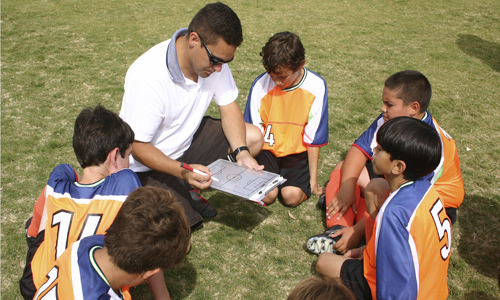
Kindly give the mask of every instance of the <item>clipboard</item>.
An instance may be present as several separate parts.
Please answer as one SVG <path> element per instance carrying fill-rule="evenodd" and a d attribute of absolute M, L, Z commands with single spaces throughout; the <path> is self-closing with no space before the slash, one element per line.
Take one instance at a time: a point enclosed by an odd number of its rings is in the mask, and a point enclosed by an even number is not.
<path fill-rule="evenodd" d="M 286 181 L 287 180 L 278 174 L 266 171 L 259 171 L 251 169 L 233 162 L 222 159 L 219 159 L 207 166 L 215 177 L 221 182 L 213 181 L 211 187 L 220 191 L 247 199 L 263 205 L 265 204 L 261 201 L 265 196 L 269 192 Z"/>

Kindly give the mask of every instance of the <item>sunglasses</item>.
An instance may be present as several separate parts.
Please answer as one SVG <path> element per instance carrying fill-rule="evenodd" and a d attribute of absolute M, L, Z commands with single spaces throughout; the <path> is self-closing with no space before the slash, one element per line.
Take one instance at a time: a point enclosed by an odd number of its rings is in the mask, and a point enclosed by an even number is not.
<path fill-rule="evenodd" d="M 205 43 L 202 37 L 197 33 L 202 43 L 202 44 L 206 50 L 211 64 L 214 65 L 222 64 L 231 62 L 234 58 L 234 56 L 230 59 L 226 61 L 213 55 L 212 54 Z"/>

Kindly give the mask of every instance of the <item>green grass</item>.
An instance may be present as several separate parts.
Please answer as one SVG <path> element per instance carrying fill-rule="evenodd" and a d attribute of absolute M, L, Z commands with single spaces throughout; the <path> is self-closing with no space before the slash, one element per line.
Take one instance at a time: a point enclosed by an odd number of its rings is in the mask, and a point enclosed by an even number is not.
<path fill-rule="evenodd" d="M 404 1 L 342 1 L 338 0 L 292 1 L 227 1 L 242 20 L 245 40 L 230 65 L 240 92 L 238 102 L 243 109 L 252 80 L 264 71 L 258 53 L 271 34 L 286 30 L 299 34 L 306 49 L 307 67 L 323 76 L 329 87 L 330 143 L 321 151 L 319 179 L 324 184 L 335 164 L 344 157 L 351 144 L 379 113 L 383 81 L 394 72 L 406 69 L 418 69 L 430 79 L 434 91 L 430 110 L 443 128 L 455 138 L 461 160 L 466 195 L 453 231 L 453 243 L 448 280 L 451 299 L 500 299 L 497 283 L 500 260 L 500 131 L 498 102 L 500 95 L 500 2 L 496 0 Z M 60 163 L 69 163 L 79 170 L 71 145 L 73 121 L 82 108 L 100 103 L 117 112 L 120 108 L 125 73 L 132 62 L 150 47 L 170 37 L 176 29 L 187 26 L 194 14 L 204 5 L 205 1 L 141 1 L 3 0 L 1 6 L 1 134 L 2 153 L 1 160 L 1 293 L 3 299 L 21 299 L 17 283 L 24 266 L 27 247 L 24 238 L 24 222 L 31 215 L 33 205 L 53 168 Z M 173 299 L 284 299 L 299 281 L 314 274 L 315 257 L 302 249 L 306 238 L 323 230 L 324 217 L 315 206 L 316 196 L 294 209 L 276 203 L 266 208 L 214 191 L 204 193 L 220 214 L 192 235 L 193 248 L 183 264 L 164 273 Z M 135 299 L 153 299 L 146 285 L 132 290 Z M 208 113 L 217 117 L 217 109 L 211 106 Z M 289 218 L 288 211 L 298 219 Z"/>

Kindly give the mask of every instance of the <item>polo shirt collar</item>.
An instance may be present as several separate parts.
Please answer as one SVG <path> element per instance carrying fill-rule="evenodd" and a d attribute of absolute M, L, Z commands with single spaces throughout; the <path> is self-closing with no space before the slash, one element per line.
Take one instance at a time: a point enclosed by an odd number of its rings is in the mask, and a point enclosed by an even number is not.
<path fill-rule="evenodd" d="M 181 83 L 185 82 L 184 76 L 180 68 L 176 48 L 176 39 L 180 36 L 187 34 L 188 28 L 182 28 L 176 31 L 173 35 L 167 48 L 166 61 L 167 68 L 171 78 L 174 82 Z"/>

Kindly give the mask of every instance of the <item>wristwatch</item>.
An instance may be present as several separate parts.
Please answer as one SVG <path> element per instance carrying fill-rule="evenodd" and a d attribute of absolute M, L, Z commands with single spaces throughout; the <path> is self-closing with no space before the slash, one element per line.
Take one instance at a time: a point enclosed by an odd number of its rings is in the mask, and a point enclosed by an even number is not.
<path fill-rule="evenodd" d="M 241 146 L 237 148 L 236 148 L 232 154 L 228 154 L 228 160 L 232 162 L 237 162 L 236 157 L 239 153 L 243 151 L 248 151 L 249 153 L 249 148 L 246 146 Z"/>

